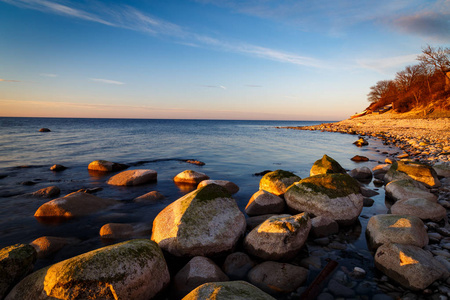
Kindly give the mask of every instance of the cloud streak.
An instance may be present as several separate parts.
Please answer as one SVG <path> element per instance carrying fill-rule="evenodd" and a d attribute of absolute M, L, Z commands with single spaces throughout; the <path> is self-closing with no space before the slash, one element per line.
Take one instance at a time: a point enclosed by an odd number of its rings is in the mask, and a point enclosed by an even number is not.
<path fill-rule="evenodd" d="M 96 82 L 107 84 L 118 85 L 123 85 L 126 83 L 122 82 L 113 80 L 106 79 L 94 78 L 89 78 L 89 80 Z"/>
<path fill-rule="evenodd" d="M 4 79 L 0 79 L 0 82 L 22 82 L 18 80 L 12 80 Z"/>
<path fill-rule="evenodd" d="M 399 56 L 376 59 L 367 60 L 367 59 L 362 60 L 357 60 L 357 64 L 362 68 L 367 69 L 374 70 L 383 74 L 389 71 L 390 69 L 395 68 L 409 64 L 417 63 L 417 58 L 418 54 L 411 54 L 409 55 Z"/>
<path fill-rule="evenodd" d="M 47 77 L 54 78 L 59 76 L 60 75 L 49 73 L 40 73 L 42 74 L 38 74 L 43 77 Z"/>

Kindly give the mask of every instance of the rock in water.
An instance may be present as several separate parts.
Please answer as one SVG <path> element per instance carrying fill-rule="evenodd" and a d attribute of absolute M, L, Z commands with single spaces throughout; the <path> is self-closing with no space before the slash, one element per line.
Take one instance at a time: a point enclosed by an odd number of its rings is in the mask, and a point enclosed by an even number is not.
<path fill-rule="evenodd" d="M 369 158 L 368 158 L 364 156 L 355 155 L 355 156 L 351 158 L 352 161 L 361 162 L 369 161 Z"/>
<path fill-rule="evenodd" d="M 60 249 L 69 244 L 73 244 L 79 242 L 79 240 L 75 238 L 54 237 L 52 236 L 43 236 L 31 242 L 30 245 L 34 247 L 37 253 L 37 258 L 44 258 L 55 252 L 59 251 Z"/>
<path fill-rule="evenodd" d="M 197 184 L 204 180 L 208 180 L 209 178 L 210 177 L 205 174 L 200 172 L 198 172 L 191 170 L 186 170 L 178 174 L 173 178 L 174 182 L 178 183 Z"/>
<path fill-rule="evenodd" d="M 336 221 L 341 225 L 350 225 L 357 219 L 363 208 L 363 196 L 360 191 L 360 186 L 356 180 L 346 174 L 323 174 L 306 178 L 292 185 L 285 194 L 285 199 L 288 207 L 296 211 L 304 211 L 312 214 L 316 216 L 324 216 Z"/>
<path fill-rule="evenodd" d="M 38 130 L 40 131 L 38 132 L 50 132 L 52 131 L 48 128 L 42 128 Z"/>
<path fill-rule="evenodd" d="M 268 192 L 263 190 L 260 190 L 254 194 L 253 194 L 246 207 L 245 206 L 245 211 L 249 216 L 269 214 L 275 214 L 283 212 L 285 205 L 285 201 L 280 197 Z"/>
<path fill-rule="evenodd" d="M 365 146 L 369 144 L 365 139 L 361 137 L 362 138 L 360 138 L 356 141 L 352 144 L 354 144 L 358 147 L 360 147 Z"/>
<path fill-rule="evenodd" d="M 164 199 L 165 198 L 164 195 L 163 195 L 157 191 L 152 191 L 150 192 L 135 198 L 134 201 L 135 202 L 149 202 L 149 203 Z"/>
<path fill-rule="evenodd" d="M 223 180 L 204 180 L 200 182 L 197 188 L 199 188 L 209 184 L 216 184 L 221 186 L 225 188 L 230 194 L 234 194 L 238 192 L 239 191 L 239 187 L 234 183 L 229 181 Z"/>
<path fill-rule="evenodd" d="M 49 186 L 51 187 L 43 188 L 31 194 L 35 197 L 50 198 L 55 197 L 59 195 L 60 193 L 60 189 L 56 186 Z"/>
<path fill-rule="evenodd" d="M 0 299 L 3 299 L 8 291 L 18 282 L 30 272 L 33 270 L 34 264 L 36 260 L 37 254 L 35 250 L 32 246 L 23 244 L 17 244 L 10 246 L 6 247 L 0 250 Z"/>
<path fill-rule="evenodd" d="M 157 172 L 153 170 L 145 169 L 138 169 L 136 170 L 127 170 L 115 175 L 106 182 L 111 185 L 122 186 L 133 186 L 145 184 L 151 182 L 157 181 Z"/>
<path fill-rule="evenodd" d="M 426 185 L 428 187 L 432 188 L 442 186 L 438 178 L 435 170 L 431 167 L 427 165 L 415 162 L 403 161 L 399 161 L 393 163 L 384 178 L 386 182 L 389 182 L 398 179 L 406 179 L 411 178 Z"/>
<path fill-rule="evenodd" d="M 259 257 L 265 260 L 289 260 L 296 256 L 304 244 L 311 228 L 311 222 L 307 213 L 303 213 L 294 216 L 286 215 L 271 217 L 251 231 L 245 238 L 244 243 L 244 247 L 249 254 Z"/>
<path fill-rule="evenodd" d="M 55 199 L 45 203 L 39 207 L 34 216 L 37 217 L 60 217 L 69 218 L 87 215 L 98 211 L 119 203 L 117 200 L 101 198 L 90 194 L 79 192 L 75 192 L 65 196 L 65 197 Z"/>
<path fill-rule="evenodd" d="M 62 171 L 68 168 L 64 166 L 59 164 L 55 164 L 56 165 L 52 165 L 50 168 L 51 171 L 60 172 L 58 171 Z"/>
<path fill-rule="evenodd" d="M 189 293 L 183 300 L 203 300 L 207 299 L 222 300 L 231 300 L 229 299 L 238 300 L 276 300 L 274 298 L 247 282 L 243 281 L 233 281 L 231 282 L 225 282 L 207 283 L 200 286 L 194 290 Z"/>
<path fill-rule="evenodd" d="M 95 171 L 104 172 L 108 172 L 121 171 L 129 167 L 127 166 L 129 165 L 102 160 L 96 160 L 91 162 L 88 166 L 88 170 Z"/>
<path fill-rule="evenodd" d="M 259 186 L 260 190 L 264 190 L 269 192 L 278 196 L 284 194 L 289 186 L 298 181 L 302 179 L 301 178 L 290 172 L 282 170 L 275 170 L 277 171 L 270 172 L 266 174 L 261 178 Z"/>
<path fill-rule="evenodd" d="M 224 252 L 231 251 L 244 232 L 246 227 L 245 217 L 236 204 L 235 200 L 231 197 L 227 190 L 220 186 L 211 184 L 194 191 L 175 201 L 162 210 L 156 217 L 153 223 L 152 240 L 158 243 L 161 248 L 177 256 L 210 256 Z"/>
<path fill-rule="evenodd" d="M 441 205 L 437 203 L 428 201 L 428 200 L 420 198 L 412 198 L 398 201 L 391 207 L 391 214 L 416 216 L 423 220 L 430 220 L 436 222 L 440 221 L 446 217 L 447 213 L 446 209 Z"/>
<path fill-rule="evenodd" d="M 404 179 L 402 180 L 395 180 L 388 183 L 385 188 L 386 195 L 390 198 L 396 201 L 409 199 L 412 198 L 422 198 L 427 200 L 431 202 L 437 202 L 438 198 L 437 196 L 431 193 L 420 183 L 414 180 L 410 179 Z"/>
<path fill-rule="evenodd" d="M 170 275 L 163 255 L 157 244 L 147 239 L 132 240 L 98 249 L 66 260 L 40 270 L 24 278 L 10 293 L 6 299 L 11 300 L 15 299 L 19 300 L 46 299 L 139 299 L 146 300 L 152 298 L 164 288 L 170 282 Z"/>
<path fill-rule="evenodd" d="M 375 266 L 385 274 L 405 287 L 414 290 L 422 290 L 426 288 L 432 283 L 446 273 L 439 262 L 428 252 L 416 246 L 399 244 L 385 244 L 379 247 L 375 255 Z"/>
<path fill-rule="evenodd" d="M 330 174 L 339 173 L 346 174 L 345 168 L 344 170 L 339 163 L 332 158 L 326 155 L 324 155 L 321 159 L 316 161 L 313 165 L 310 171 L 310 176 L 313 176 L 323 174 Z"/>
<path fill-rule="evenodd" d="M 369 168 L 364 166 L 365 167 L 356 168 L 350 171 L 348 174 L 352 177 L 356 179 L 364 180 L 369 179 L 369 181 L 372 177 L 372 172 Z"/>

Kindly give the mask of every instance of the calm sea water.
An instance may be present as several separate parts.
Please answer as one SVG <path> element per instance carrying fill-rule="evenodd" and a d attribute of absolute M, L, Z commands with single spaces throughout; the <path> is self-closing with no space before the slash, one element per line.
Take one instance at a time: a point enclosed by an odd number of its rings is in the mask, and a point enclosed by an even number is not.
<path fill-rule="evenodd" d="M 279 129 L 275 126 L 294 126 L 320 124 L 312 121 L 233 121 L 211 120 L 154 120 L 96 119 L 18 118 L 0 118 L 0 176 L 0 214 L 0 247 L 18 243 L 28 243 L 39 237 L 47 235 L 78 238 L 80 242 L 45 260 L 38 261 L 38 267 L 103 246 L 109 242 L 100 239 L 99 230 L 102 225 L 111 222 L 144 223 L 151 227 L 153 219 L 163 208 L 189 191 L 178 188 L 171 180 L 175 175 L 187 169 L 203 172 L 213 179 L 231 180 L 240 186 L 240 191 L 233 195 L 242 211 L 252 195 L 258 190 L 260 177 L 253 174 L 266 170 L 284 169 L 293 172 L 303 178 L 309 176 L 309 171 L 314 161 L 327 154 L 337 160 L 344 168 L 349 169 L 365 165 L 371 167 L 384 158 L 379 151 L 395 151 L 395 149 L 385 149 L 377 140 L 371 140 L 369 147 L 357 148 L 351 143 L 357 140 L 356 136 L 325 132 Z M 103 187 L 97 196 L 113 198 L 123 202 L 121 206 L 91 216 L 75 219 L 58 224 L 41 223 L 33 217 L 34 213 L 46 200 L 31 198 L 24 195 L 54 184 L 61 189 L 61 196 L 82 188 Z M 87 167 L 90 161 L 101 159 L 130 164 L 135 168 L 152 169 L 158 171 L 158 182 L 136 187 L 110 187 L 105 182 L 111 175 L 99 176 L 88 172 Z M 385 213 L 384 192 L 380 190 L 373 207 L 364 209 L 355 235 L 349 242 L 355 249 L 366 249 L 364 234 L 367 218 L 376 213 Z M 136 197 L 153 190 L 161 192 L 166 198 L 154 204 L 137 204 L 130 201 Z M 354 163 L 349 159 L 355 155 L 364 155 L 372 160 L 366 163 Z M 61 164 L 69 168 L 65 171 L 56 173 L 48 169 L 54 164 Z M 203 167 L 179 161 L 183 159 L 195 159 L 205 162 Z M 51 132 L 45 133 L 37 132 L 42 127 L 50 128 Z M 22 185 L 27 181 L 33 181 L 34 185 Z"/>

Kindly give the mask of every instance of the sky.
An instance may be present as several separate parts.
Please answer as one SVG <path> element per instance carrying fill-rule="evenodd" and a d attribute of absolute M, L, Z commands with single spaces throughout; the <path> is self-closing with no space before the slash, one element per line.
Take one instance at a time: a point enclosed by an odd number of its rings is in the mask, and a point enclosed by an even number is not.
<path fill-rule="evenodd" d="M 148 1 L 50 0 L 0 0 L 0 116 L 109 118 L 285 120 L 341 120 L 368 107 L 367 95 L 376 81 L 394 78 L 396 73 L 408 65 L 417 64 L 416 59 L 426 45 L 449 47 L 450 43 L 450 0 L 334 0 L 183 0 Z"/>

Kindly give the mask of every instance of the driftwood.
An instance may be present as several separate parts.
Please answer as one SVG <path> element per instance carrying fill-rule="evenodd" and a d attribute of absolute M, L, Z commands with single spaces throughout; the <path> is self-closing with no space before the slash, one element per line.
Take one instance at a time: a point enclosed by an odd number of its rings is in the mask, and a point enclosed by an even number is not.
<path fill-rule="evenodd" d="M 328 263 L 317 276 L 308 288 L 304 291 L 300 297 L 301 300 L 315 300 L 322 289 L 321 285 L 326 281 L 326 280 L 333 272 L 338 265 L 337 261 L 331 260 Z"/>

